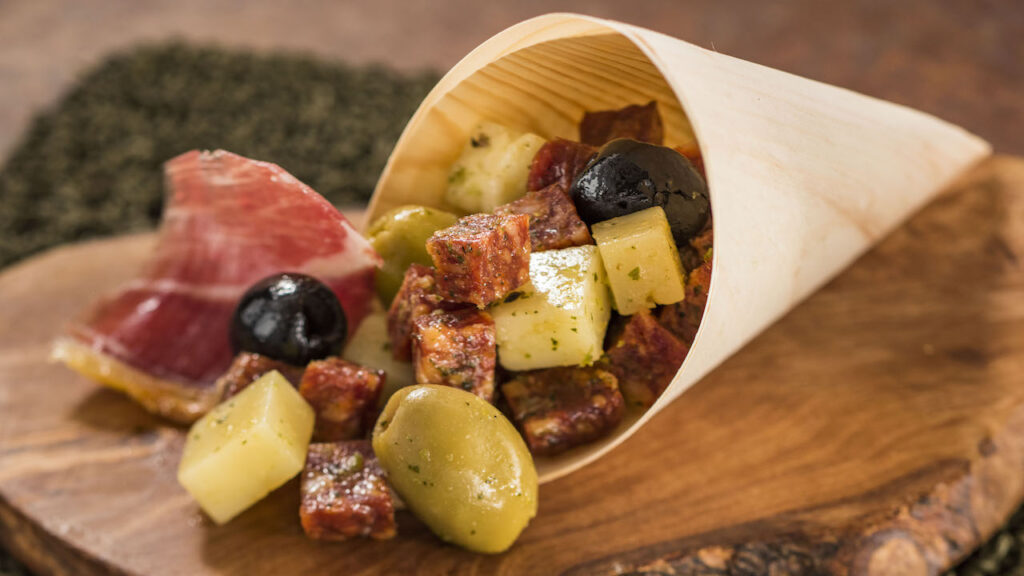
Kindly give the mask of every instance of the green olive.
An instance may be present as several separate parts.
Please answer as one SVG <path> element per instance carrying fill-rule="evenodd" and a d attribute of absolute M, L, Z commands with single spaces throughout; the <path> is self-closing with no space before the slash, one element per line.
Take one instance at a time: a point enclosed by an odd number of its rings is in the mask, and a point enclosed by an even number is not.
<path fill-rule="evenodd" d="M 398 292 L 406 270 L 412 262 L 430 266 L 431 259 L 425 248 L 426 242 L 435 231 L 453 225 L 457 218 L 451 213 L 421 206 L 410 205 L 397 208 L 385 214 L 374 221 L 368 231 L 369 242 L 384 260 L 383 266 L 377 273 L 377 292 L 387 306 Z"/>
<path fill-rule="evenodd" d="M 530 453 L 514 426 L 495 407 L 471 393 L 453 387 L 425 385 L 402 388 L 391 397 L 378 420 L 373 433 L 373 447 L 393 486 L 412 511 L 442 539 L 478 552 L 497 553 L 509 548 L 537 511 L 538 480 Z"/>

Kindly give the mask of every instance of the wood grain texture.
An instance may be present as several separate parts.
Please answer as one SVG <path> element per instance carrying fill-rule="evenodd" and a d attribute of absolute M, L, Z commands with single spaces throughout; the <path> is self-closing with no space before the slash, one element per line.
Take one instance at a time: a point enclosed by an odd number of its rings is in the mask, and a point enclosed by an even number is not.
<path fill-rule="evenodd" d="M 400 538 L 391 542 L 313 543 L 300 534 L 295 483 L 289 484 L 227 526 L 212 526 L 173 480 L 183 433 L 154 419 L 127 400 L 45 362 L 49 341 L 86 301 L 131 275 L 150 245 L 151 237 L 130 237 L 62 248 L 6 271 L 0 281 L 0 539 L 37 571 L 58 574 L 248 574 L 257 573 L 550 574 L 937 574 L 988 536 L 1024 498 L 1024 229 L 1024 160 L 999 156 L 985 163 L 840 276 L 685 394 L 625 444 L 594 465 L 542 488 L 540 513 L 509 554 L 483 557 L 443 545 L 410 515 L 400 515 Z"/>
<path fill-rule="evenodd" d="M 991 152 L 990 145 L 960 128 L 919 112 L 726 56 L 645 29 L 579 15 L 553 14 L 525 21 L 487 40 L 447 73 L 421 103 L 394 148 L 367 209 L 371 221 L 395 207 L 412 203 L 452 210 L 444 201 L 451 167 L 481 120 L 550 137 L 577 138 L 577 125 L 585 112 L 654 101 L 664 121 L 666 145 L 693 148 L 698 142 L 714 216 L 713 270 L 702 322 L 683 363 L 657 401 L 636 420 L 627 420 L 602 439 L 551 458 L 538 459 L 538 474 L 542 484 L 573 472 L 606 454 L 752 338 L 841 271 L 961 174 Z"/>

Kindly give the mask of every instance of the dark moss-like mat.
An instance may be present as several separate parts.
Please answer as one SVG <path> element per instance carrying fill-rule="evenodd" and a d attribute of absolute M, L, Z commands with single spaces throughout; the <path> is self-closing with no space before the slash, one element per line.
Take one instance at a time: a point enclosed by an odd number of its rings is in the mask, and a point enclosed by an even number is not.
<path fill-rule="evenodd" d="M 87 74 L 56 108 L 39 116 L 0 172 L 0 266 L 58 243 L 149 228 L 157 222 L 162 205 L 160 165 L 166 160 L 192 148 L 223 148 L 249 157 L 274 161 L 338 205 L 366 201 L 394 143 L 412 112 L 439 77 L 433 72 L 405 76 L 380 67 L 358 68 L 292 55 L 264 55 L 175 45 L 150 47 L 115 56 Z"/>
<path fill-rule="evenodd" d="M 369 198 L 378 175 L 404 124 L 439 76 L 430 72 L 406 76 L 381 68 L 360 68 L 293 55 L 263 55 L 175 44 L 142 48 L 114 56 L 83 77 L 78 84 L 56 107 L 39 115 L 0 171 L 0 267 L 60 243 L 151 228 L 158 221 L 162 204 L 161 163 L 179 153 L 194 148 L 224 148 L 246 156 L 274 161 L 338 205 L 361 203 Z M 952 573 L 963 576 L 1024 575 L 1024 509 L 984 547 Z M 27 573 L 0 550 L 0 576 L 21 576 Z"/>

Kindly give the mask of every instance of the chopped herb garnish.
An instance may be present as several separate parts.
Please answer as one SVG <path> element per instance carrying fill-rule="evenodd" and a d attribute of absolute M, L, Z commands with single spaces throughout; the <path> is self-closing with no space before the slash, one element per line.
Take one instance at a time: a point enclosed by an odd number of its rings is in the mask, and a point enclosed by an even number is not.
<path fill-rule="evenodd" d="M 459 166 L 450 173 L 448 180 L 449 184 L 456 184 L 462 181 L 465 177 L 465 167 Z"/>
<path fill-rule="evenodd" d="M 640 271 L 639 267 L 634 267 L 628 274 L 631 279 L 635 281 L 639 280 L 640 276 Z"/>

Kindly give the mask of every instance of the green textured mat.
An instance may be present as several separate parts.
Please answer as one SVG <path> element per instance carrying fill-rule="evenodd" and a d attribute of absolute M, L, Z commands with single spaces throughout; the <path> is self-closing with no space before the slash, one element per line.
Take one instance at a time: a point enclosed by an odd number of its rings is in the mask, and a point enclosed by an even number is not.
<path fill-rule="evenodd" d="M 158 221 L 162 204 L 161 163 L 179 153 L 194 148 L 224 148 L 246 156 L 275 162 L 337 204 L 357 204 L 367 200 L 392 147 L 410 115 L 439 76 L 433 72 L 405 76 L 382 68 L 356 68 L 295 55 L 263 55 L 174 44 L 142 48 L 112 57 L 87 75 L 55 108 L 39 115 L 0 171 L 0 267 L 56 244 L 150 228 Z M 1024 575 L 1024 508 L 986 545 L 952 573 L 967 576 Z M 0 576 L 24 576 L 27 572 L 0 550 Z"/>

